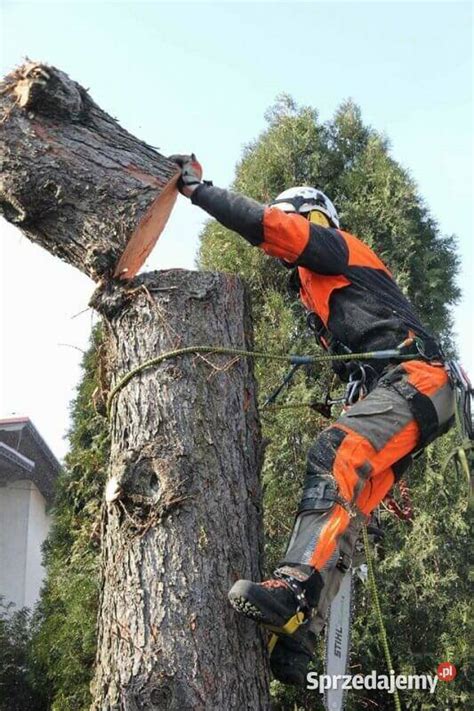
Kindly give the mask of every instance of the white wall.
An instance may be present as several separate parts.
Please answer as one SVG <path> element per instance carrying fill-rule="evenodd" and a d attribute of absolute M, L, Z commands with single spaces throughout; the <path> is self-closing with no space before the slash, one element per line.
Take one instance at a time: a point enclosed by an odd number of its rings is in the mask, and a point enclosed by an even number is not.
<path fill-rule="evenodd" d="M 46 503 L 42 495 L 34 484 L 31 485 L 28 533 L 27 539 L 26 558 L 26 569 L 25 582 L 24 605 L 32 608 L 38 599 L 39 594 L 45 571 L 42 565 L 42 556 L 41 547 L 48 533 L 50 522 L 50 518 L 46 513 L 45 507 Z"/>
<path fill-rule="evenodd" d="M 25 606 L 32 607 L 38 599 L 40 588 L 44 573 L 41 563 L 41 546 L 47 534 L 50 522 L 45 510 L 45 500 L 37 488 L 30 480 L 10 482 L 7 486 L 0 487 L 0 595 L 4 596 L 6 602 L 12 601 L 18 608 Z"/>

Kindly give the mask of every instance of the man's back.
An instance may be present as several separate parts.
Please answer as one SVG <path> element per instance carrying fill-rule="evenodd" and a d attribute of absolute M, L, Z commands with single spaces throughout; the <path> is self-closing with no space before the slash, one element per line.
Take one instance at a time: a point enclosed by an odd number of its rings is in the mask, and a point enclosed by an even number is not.
<path fill-rule="evenodd" d="M 317 260 L 307 260 L 305 267 L 297 267 L 301 287 L 300 296 L 307 309 L 315 312 L 336 340 L 355 352 L 393 348 L 412 334 L 422 338 L 428 350 L 436 349 L 433 338 L 419 320 L 413 307 L 401 291 L 389 270 L 371 249 L 356 237 L 346 232 L 311 225 L 311 239 L 334 242 L 322 267 L 327 273 L 332 263 L 339 273 L 330 274 L 317 272 L 321 265 Z"/>

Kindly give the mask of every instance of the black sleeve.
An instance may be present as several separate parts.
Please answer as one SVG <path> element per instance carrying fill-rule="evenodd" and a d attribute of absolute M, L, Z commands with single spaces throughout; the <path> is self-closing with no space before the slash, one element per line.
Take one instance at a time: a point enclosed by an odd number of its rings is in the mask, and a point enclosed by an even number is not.
<path fill-rule="evenodd" d="M 253 245 L 260 245 L 263 240 L 263 224 L 264 206 L 253 199 L 210 185 L 202 184 L 194 190 L 191 196 L 191 202 L 199 206 L 220 222 L 224 226 L 238 233 Z"/>
<path fill-rule="evenodd" d="M 343 274 L 347 269 L 349 251 L 343 236 L 337 229 L 327 228 L 313 224 L 311 224 L 309 239 L 305 248 L 296 261 L 296 265 L 304 267 L 321 274 L 329 275 L 336 274 Z"/>

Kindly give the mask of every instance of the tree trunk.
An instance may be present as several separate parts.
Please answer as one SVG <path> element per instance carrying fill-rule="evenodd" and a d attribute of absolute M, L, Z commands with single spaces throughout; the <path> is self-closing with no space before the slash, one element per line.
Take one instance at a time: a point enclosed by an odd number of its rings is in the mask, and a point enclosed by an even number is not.
<path fill-rule="evenodd" d="M 259 469 L 260 435 L 251 362 L 226 356 L 179 356 L 135 376 L 118 394 L 112 405 L 113 416 L 109 492 L 120 497 L 108 506 L 103 547 L 104 580 L 100 616 L 94 709 L 267 709 L 267 684 L 261 635 L 256 635 L 254 626 L 236 618 L 227 601 L 227 590 L 239 576 L 258 577 L 261 546 Z M 132 297 L 124 302 L 122 290 L 99 298 L 96 306 L 105 313 L 112 371 L 118 376 L 160 353 L 197 344 L 223 345 L 232 348 L 249 348 L 250 321 L 242 285 L 234 276 L 175 270 L 149 274 L 135 280 Z"/>
<path fill-rule="evenodd" d="M 263 635 L 253 625 L 234 614 L 227 602 L 227 591 L 237 577 L 259 578 L 262 547 L 259 474 L 262 450 L 251 361 L 227 357 L 186 355 L 145 370 L 131 379 L 112 401 L 110 474 L 103 520 L 103 573 L 93 710 L 98 711 L 156 709 L 262 710 L 270 707 Z M 251 348 L 251 321 L 241 281 L 232 276 L 174 270 L 144 275 L 125 283 L 110 278 L 128 240 L 148 214 L 151 205 L 173 179 L 175 166 L 128 134 L 94 104 L 85 91 L 56 69 L 31 63 L 8 77 L 2 96 L 4 147 L 4 182 L 0 196 L 2 213 L 32 240 L 101 282 L 92 304 L 103 315 L 107 334 L 106 360 L 110 387 L 132 368 L 162 352 L 186 346 L 211 344 L 240 348 Z"/>

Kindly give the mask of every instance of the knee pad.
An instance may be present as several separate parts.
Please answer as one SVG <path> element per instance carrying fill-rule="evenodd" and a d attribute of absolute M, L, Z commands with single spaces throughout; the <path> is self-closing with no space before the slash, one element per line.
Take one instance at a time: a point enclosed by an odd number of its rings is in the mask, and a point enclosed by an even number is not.
<path fill-rule="evenodd" d="M 330 510 L 335 504 L 337 497 L 337 487 L 335 479 L 331 476 L 307 475 L 305 481 L 302 496 L 297 513 L 297 515 L 307 512 L 322 512 Z"/>
<path fill-rule="evenodd" d="M 337 490 L 337 485 L 332 473 L 337 451 L 346 434 L 343 430 L 333 427 L 326 428 L 309 449 L 307 457 L 307 469 L 301 502 L 297 514 L 307 511 L 327 511 L 332 508 L 336 500 Z"/>

